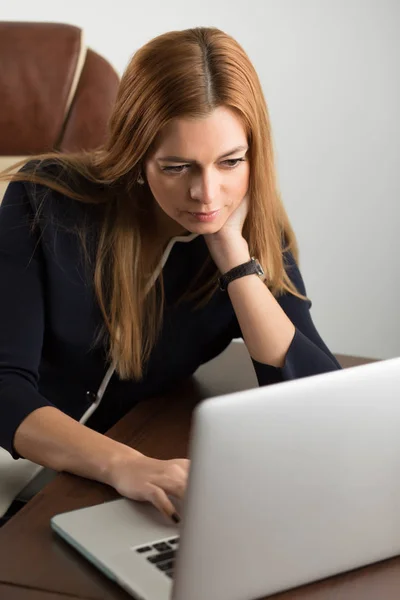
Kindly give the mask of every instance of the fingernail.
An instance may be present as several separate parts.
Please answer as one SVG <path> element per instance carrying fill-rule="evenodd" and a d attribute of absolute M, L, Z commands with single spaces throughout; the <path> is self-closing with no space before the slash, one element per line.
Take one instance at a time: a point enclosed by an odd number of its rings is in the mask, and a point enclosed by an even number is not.
<path fill-rule="evenodd" d="M 178 514 L 176 512 L 171 515 L 171 520 L 172 518 L 173 522 L 177 524 L 180 523 L 181 520 Z"/>

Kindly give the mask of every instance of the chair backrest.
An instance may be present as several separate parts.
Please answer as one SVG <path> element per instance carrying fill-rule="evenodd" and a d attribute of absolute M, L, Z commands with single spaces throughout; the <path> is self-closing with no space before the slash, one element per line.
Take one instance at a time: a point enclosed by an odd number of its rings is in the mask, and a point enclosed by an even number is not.
<path fill-rule="evenodd" d="M 86 150 L 98 147 L 103 142 L 109 117 L 115 100 L 119 83 L 119 76 L 110 64 L 102 57 L 84 44 L 82 30 L 75 26 L 60 23 L 0 22 L 0 171 L 31 155 L 54 150 L 65 151 Z M 8 185 L 0 183 L 0 202 Z"/>

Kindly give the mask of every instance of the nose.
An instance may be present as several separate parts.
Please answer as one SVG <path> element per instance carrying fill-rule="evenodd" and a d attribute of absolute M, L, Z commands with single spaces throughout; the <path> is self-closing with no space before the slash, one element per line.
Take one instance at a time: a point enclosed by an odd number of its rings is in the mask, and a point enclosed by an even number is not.
<path fill-rule="evenodd" d="M 209 172 L 205 172 L 194 175 L 190 185 L 190 197 L 195 200 L 205 205 L 210 205 L 214 203 L 217 197 L 218 185 L 217 175 Z"/>

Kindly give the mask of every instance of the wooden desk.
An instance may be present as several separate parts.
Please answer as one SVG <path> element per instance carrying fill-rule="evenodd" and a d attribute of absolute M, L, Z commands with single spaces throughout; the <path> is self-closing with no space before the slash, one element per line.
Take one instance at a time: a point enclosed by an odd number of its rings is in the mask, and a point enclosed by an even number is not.
<path fill-rule="evenodd" d="M 71 600 L 71 596 L 57 593 L 58 592 L 46 592 L 42 590 L 34 590 L 24 587 L 0 584 L 0 596 L 1 600 Z M 80 598 L 80 600 L 85 600 L 87 599 Z"/>
<path fill-rule="evenodd" d="M 49 522 L 51 517 L 57 513 L 103 502 L 117 497 L 115 491 L 104 485 L 67 474 L 61 474 L 0 530 L 0 590 L 0 598 L 14 600 L 37 600 L 36 590 L 47 591 L 42 600 L 54 600 L 55 593 L 86 600 L 129 600 L 130 596 L 109 580 L 51 531 Z M 143 453 L 163 459 L 187 455 L 188 436 L 193 408 L 203 398 L 257 386 L 257 381 L 244 344 L 233 343 L 221 356 L 200 368 L 195 377 L 183 383 L 173 392 L 164 397 L 144 402 L 127 414 L 109 433 L 111 437 L 136 448 Z M 283 600 L 379 600 L 399 599 L 400 591 L 400 557 L 271 597 Z M 349 366 L 371 362 L 367 359 L 339 356 L 342 366 Z M 57 596 L 58 600 L 64 600 L 63 596 Z"/>

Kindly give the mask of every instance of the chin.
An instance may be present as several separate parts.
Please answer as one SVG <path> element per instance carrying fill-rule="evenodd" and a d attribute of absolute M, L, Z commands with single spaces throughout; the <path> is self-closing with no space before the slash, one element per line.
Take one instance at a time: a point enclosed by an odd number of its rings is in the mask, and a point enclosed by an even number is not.
<path fill-rule="evenodd" d="M 222 228 L 222 224 L 212 223 L 198 223 L 191 225 L 187 230 L 193 233 L 206 234 L 212 234 L 217 232 Z"/>

